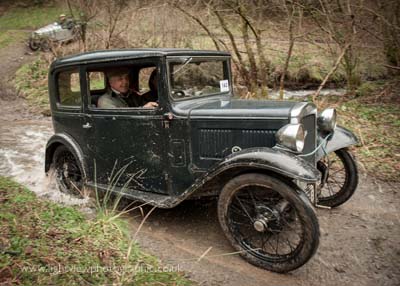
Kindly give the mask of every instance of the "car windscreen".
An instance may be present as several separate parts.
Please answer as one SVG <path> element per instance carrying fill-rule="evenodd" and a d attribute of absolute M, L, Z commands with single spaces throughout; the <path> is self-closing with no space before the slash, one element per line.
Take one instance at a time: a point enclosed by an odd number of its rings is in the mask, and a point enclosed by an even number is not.
<path fill-rule="evenodd" d="M 198 59 L 190 57 L 182 58 L 175 60 L 169 61 L 169 71 L 170 89 L 171 96 L 175 99 L 190 98 L 211 95 L 213 94 L 229 92 L 230 88 L 229 77 L 227 70 L 227 61 L 219 59 Z"/>

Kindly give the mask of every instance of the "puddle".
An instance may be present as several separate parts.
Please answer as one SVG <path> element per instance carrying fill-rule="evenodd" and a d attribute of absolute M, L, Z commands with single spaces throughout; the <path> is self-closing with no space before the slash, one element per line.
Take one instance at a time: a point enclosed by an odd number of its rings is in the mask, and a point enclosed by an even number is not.
<path fill-rule="evenodd" d="M 287 99 L 302 99 L 310 95 L 314 94 L 317 90 L 284 90 L 284 98 Z M 324 89 L 320 91 L 320 96 L 333 95 L 337 96 L 341 96 L 345 94 L 347 90 L 343 89 Z M 269 96 L 274 99 L 278 99 L 279 97 L 279 90 L 272 90 L 270 91 L 269 92 Z"/>

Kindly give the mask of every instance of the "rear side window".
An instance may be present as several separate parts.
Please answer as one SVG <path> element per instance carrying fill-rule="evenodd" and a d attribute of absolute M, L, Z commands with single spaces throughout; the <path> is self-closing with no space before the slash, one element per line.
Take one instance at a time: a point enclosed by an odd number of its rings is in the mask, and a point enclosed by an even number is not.
<path fill-rule="evenodd" d="M 63 71 L 58 74 L 57 82 L 58 86 L 58 103 L 63 106 L 74 107 L 81 107 L 81 94 L 80 85 L 79 72 L 78 68 L 73 70 Z"/>

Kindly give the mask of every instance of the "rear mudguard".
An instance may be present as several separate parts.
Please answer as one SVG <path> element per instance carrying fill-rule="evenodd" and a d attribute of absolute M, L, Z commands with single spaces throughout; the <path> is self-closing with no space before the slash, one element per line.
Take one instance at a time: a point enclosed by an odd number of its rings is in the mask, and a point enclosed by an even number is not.
<path fill-rule="evenodd" d="M 352 132 L 347 129 L 343 127 L 337 126 L 334 131 L 333 136 L 332 138 L 328 140 L 326 147 L 324 147 L 325 151 L 321 148 L 317 151 L 316 158 L 317 162 L 318 161 L 327 154 L 328 154 L 335 151 L 352 145 L 358 144 L 358 139 Z M 321 137 L 320 137 L 319 139 L 320 143 L 323 138 Z"/>
<path fill-rule="evenodd" d="M 55 151 L 58 146 L 63 145 L 67 147 L 71 152 L 75 158 L 75 159 L 80 165 L 85 179 L 87 176 L 87 168 L 82 151 L 78 144 L 71 136 L 65 133 L 59 133 L 53 135 L 48 141 L 46 146 L 45 163 L 45 172 L 47 173 L 50 169 L 50 167 L 53 161 L 53 155 Z"/>

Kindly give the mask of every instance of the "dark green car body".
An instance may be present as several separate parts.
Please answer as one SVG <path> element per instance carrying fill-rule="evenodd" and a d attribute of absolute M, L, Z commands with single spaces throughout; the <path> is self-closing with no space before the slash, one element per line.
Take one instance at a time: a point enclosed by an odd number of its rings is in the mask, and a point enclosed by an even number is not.
<path fill-rule="evenodd" d="M 317 111 L 313 103 L 286 101 L 264 101 L 234 99 L 229 54 L 225 52 L 170 49 L 133 49 L 91 52 L 56 60 L 51 66 L 49 74 L 49 94 L 55 135 L 47 143 L 45 168 L 47 173 L 52 162 L 54 152 L 58 146 L 65 145 L 79 163 L 87 185 L 101 189 L 107 189 L 111 183 L 115 192 L 123 192 L 125 196 L 165 208 L 173 207 L 185 199 L 218 194 L 224 184 L 234 176 L 251 171 L 263 172 L 309 183 L 320 181 L 320 174 L 316 167 L 316 162 L 323 154 L 313 153 L 320 139 L 317 127 Z M 132 63 L 145 66 L 150 63 L 158 70 L 158 108 L 150 109 L 145 108 L 102 110 L 91 107 L 92 101 L 88 79 L 88 72 L 98 67 L 109 68 Z M 217 59 L 223 62 L 224 77 L 229 83 L 229 89 L 211 95 L 188 98 L 174 98 L 171 93 L 169 61 L 189 59 Z M 276 143 L 275 134 L 283 126 L 290 123 L 302 123 L 307 134 L 303 154 L 296 154 L 274 147 Z M 79 75 L 79 97 L 75 106 L 60 104 L 59 85 L 59 74 L 72 69 Z M 357 140 L 352 134 L 337 126 L 334 138 L 327 144 L 329 152 L 354 144 Z"/>

